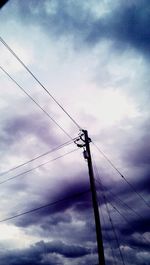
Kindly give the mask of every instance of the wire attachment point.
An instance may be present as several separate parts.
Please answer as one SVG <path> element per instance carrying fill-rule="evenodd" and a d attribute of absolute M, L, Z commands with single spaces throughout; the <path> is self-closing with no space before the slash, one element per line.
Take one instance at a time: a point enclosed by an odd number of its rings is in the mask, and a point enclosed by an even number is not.
<path fill-rule="evenodd" d="M 85 130 L 81 130 L 81 132 L 79 136 L 79 138 L 77 138 L 74 142 L 78 147 L 82 148 L 86 147 L 85 134 Z M 89 143 L 92 141 L 90 140 L 92 139 L 88 138 Z"/>

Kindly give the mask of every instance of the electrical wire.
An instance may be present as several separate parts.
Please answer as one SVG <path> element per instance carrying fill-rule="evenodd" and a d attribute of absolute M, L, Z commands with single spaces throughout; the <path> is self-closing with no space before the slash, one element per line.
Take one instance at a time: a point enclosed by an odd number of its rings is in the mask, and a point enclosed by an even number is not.
<path fill-rule="evenodd" d="M 130 187 L 136 194 L 144 203 L 144 204 L 150 208 L 150 205 L 148 203 L 138 191 L 137 193 L 137 191 L 131 183 L 126 178 L 117 168 L 112 162 L 104 153 L 105 152 L 102 152 L 100 148 L 93 142 L 92 142 L 93 144 L 96 148 L 103 156 L 109 163 L 118 173 L 122 178 Z"/>
<path fill-rule="evenodd" d="M 112 207 L 124 220 L 130 227 L 134 234 L 135 231 L 132 226 L 124 215 L 119 211 L 117 207 L 115 207 L 109 200 L 109 203 Z M 145 240 L 146 239 L 144 235 L 142 236 Z"/>
<path fill-rule="evenodd" d="M 107 191 L 114 197 L 112 198 L 116 199 L 123 205 L 131 211 L 137 216 L 141 219 L 143 219 L 143 217 L 132 208 L 126 203 L 120 199 L 117 195 L 110 191 Z M 101 183 L 103 182 L 95 178 L 95 179 L 101 186 L 102 184 L 104 189 L 105 188 L 106 189 L 105 185 Z M 97 167 L 96 167 L 97 171 L 97 172 L 99 175 L 98 171 Z M 95 167 L 96 165 L 96 164 L 95 162 Z"/>
<path fill-rule="evenodd" d="M 107 203 L 106 197 L 104 193 L 104 189 L 103 192 L 103 196 L 105 203 L 106 210 L 109 218 L 109 220 L 111 224 L 112 228 L 115 238 L 115 239 L 117 243 L 118 248 L 121 260 L 123 265 L 125 265 L 125 263 L 123 255 L 120 247 L 120 243 L 117 235 L 116 230 L 113 223 L 110 213 Z M 102 188 L 103 190 L 103 185 Z"/>
<path fill-rule="evenodd" d="M 119 214 L 125 221 L 126 222 L 129 224 L 129 222 L 123 214 L 112 204 L 113 203 L 109 201 L 109 203 L 115 211 L 117 211 Z M 133 231 L 133 228 L 132 229 Z"/>
<path fill-rule="evenodd" d="M 80 149 L 77 148 L 76 149 L 72 149 L 74 150 L 68 152 L 53 159 L 45 162 L 35 167 L 25 171 L 12 177 L 6 179 L 1 182 L 0 181 L 0 185 L 1 185 L 7 182 L 17 178 L 24 175 L 37 169 L 47 164 L 57 160 L 76 151 Z"/>
<path fill-rule="evenodd" d="M 115 229 L 110 213 L 107 203 L 106 197 L 104 191 L 105 191 L 104 188 L 101 182 L 100 183 L 99 182 L 99 186 L 100 184 L 101 183 L 101 185 L 103 192 L 103 196 L 104 200 L 107 213 L 109 218 L 110 224 L 111 224 L 114 235 L 118 248 L 121 260 L 123 265 L 125 265 L 125 263 L 123 255 L 120 247 L 120 243 Z M 96 163 L 95 161 L 95 166 L 97 173 L 97 174 L 99 178 L 99 174 Z"/>
<path fill-rule="evenodd" d="M 64 130 L 62 126 L 58 124 L 58 123 L 55 119 L 51 117 L 47 111 L 42 108 L 44 107 L 40 107 L 42 106 L 30 95 L 25 91 L 23 87 L 19 85 L 19 83 L 5 70 L 1 65 L 0 68 L 13 82 L 27 95 L 37 106 L 39 108 L 44 112 L 42 113 L 46 113 L 44 114 L 51 119 L 55 124 L 56 125 L 72 140 L 73 140 L 71 136 Z"/>
<path fill-rule="evenodd" d="M 110 191 L 107 191 L 113 196 L 114 200 L 118 200 L 120 203 L 121 204 L 123 205 L 131 211 L 138 217 L 141 219 L 143 219 L 143 217 L 132 208 L 126 203 L 123 201 L 115 194 Z M 106 190 L 106 186 L 103 184 L 101 184 L 103 183 L 98 180 L 98 179 L 94 179 L 101 185 L 104 185 L 102 186 L 105 187 Z"/>
<path fill-rule="evenodd" d="M 83 195 L 89 192 L 90 192 L 89 188 L 88 190 L 78 193 L 75 194 L 71 196 L 66 197 L 62 199 L 52 202 L 49 203 L 38 207 L 24 212 L 11 216 L 7 218 L 3 219 L 0 220 L 0 223 L 10 220 L 17 218 L 30 213 L 43 209 L 49 207 L 53 206 L 57 204 L 65 201 L 71 199 L 82 196 Z"/>
<path fill-rule="evenodd" d="M 114 251 L 111 245 L 111 238 L 109 237 L 109 233 L 107 232 L 106 234 L 109 246 L 111 250 L 113 259 L 113 263 L 116 265 L 117 265 L 117 264 Z M 100 206 L 100 212 L 102 217 L 103 223 L 105 228 L 106 226 L 106 224 L 102 209 L 101 208 Z"/>
<path fill-rule="evenodd" d="M 113 262 L 115 265 L 117 264 L 114 251 L 112 247 L 110 241 L 111 243 L 111 239 L 109 237 L 109 233 L 107 233 L 107 236 L 111 251 L 112 252 Z M 94 158 L 92 154 L 92 159 L 94 163 L 94 172 L 95 170 L 94 175 L 99 176 L 99 173 L 97 168 L 95 159 Z M 106 226 L 105 219 L 103 215 L 103 213 L 101 207 L 98 209 L 100 209 L 100 213 L 102 217 L 104 225 L 105 226 Z M 94 181 L 96 181 L 96 179 L 94 176 Z M 100 207 L 100 203 L 99 201 L 99 205 Z"/>
<path fill-rule="evenodd" d="M 72 117 L 64 108 L 56 99 L 46 88 L 33 73 L 25 64 L 18 56 L 11 48 L 4 40 L 1 36 L 0 38 L 0 41 L 9 51 L 19 62 L 27 71 L 36 81 L 44 90 L 48 95 L 48 96 L 52 98 L 52 99 L 62 110 L 72 121 L 78 128 L 78 129 L 82 129 L 81 128 L 79 125 Z"/>
<path fill-rule="evenodd" d="M 104 195 L 106 208 L 108 214 L 111 225 L 114 233 L 115 237 L 118 247 L 120 255 L 123 265 L 125 265 L 125 263 L 123 255 L 120 247 L 120 243 L 117 235 L 116 230 L 113 223 L 110 213 L 107 203 L 106 198 Z"/>
<path fill-rule="evenodd" d="M 113 260 L 115 265 L 117 265 L 117 263 L 114 251 L 110 243 L 110 246 L 112 254 Z M 94 160 L 94 156 L 93 158 L 95 171 L 95 176 L 96 174 L 99 178 L 99 174 L 95 159 Z M 105 227 L 106 226 L 105 221 L 105 219 L 103 215 L 101 207 L 100 208 L 101 213 L 104 223 Z M 107 233 L 108 241 L 109 243 L 111 240 L 109 237 L 109 233 Z M 94 180 L 97 181 L 97 180 L 94 176 Z M 105 206 L 106 208 L 106 205 L 104 202 Z M 101 184 L 99 183 L 98 183 L 99 185 Z M 100 206 L 100 203 L 99 204 Z"/>
<path fill-rule="evenodd" d="M 107 196 L 107 200 L 112 207 L 125 221 L 130 227 L 133 232 L 134 232 L 134 230 L 132 226 L 124 215 L 125 214 L 123 214 L 119 211 L 117 207 L 116 208 L 108 198 Z M 138 212 L 136 212 L 131 208 L 127 205 L 129 209 L 133 211 L 139 218 L 140 216 L 140 219 L 144 220 L 144 218 L 138 214 L 137 213 Z M 103 192 L 105 189 L 105 187 L 102 183 L 102 182 L 96 179 L 95 179 L 98 184 L 103 187 Z M 144 236 L 143 234 L 143 238 L 146 238 Z"/>
<path fill-rule="evenodd" d="M 129 222 L 128 219 L 124 216 L 125 215 L 121 213 L 118 209 L 118 208 L 113 205 L 112 202 L 109 201 L 109 203 L 112 207 L 124 220 L 130 227 L 133 232 L 135 232 L 135 231 L 132 226 Z M 144 236 L 143 234 L 143 238 L 146 238 Z"/>
<path fill-rule="evenodd" d="M 109 236 L 109 233 L 107 233 L 107 237 L 111 251 L 112 252 L 113 262 L 115 265 L 117 265 L 117 263 L 114 251 L 112 247 L 110 241 L 111 243 L 111 240 Z M 99 176 L 99 174 L 96 164 L 94 157 L 92 156 L 93 161 L 94 163 L 95 175 Z M 101 208 L 100 206 L 100 211 L 103 221 L 105 228 L 106 226 L 106 224 L 102 209 Z M 94 178 L 95 181 L 98 181 L 96 180 L 98 179 Z"/>
<path fill-rule="evenodd" d="M 116 195 L 110 191 L 108 192 L 111 194 L 112 194 L 114 199 L 119 201 L 121 206 L 121 204 L 124 206 L 135 214 L 135 215 L 141 219 L 143 219 L 143 217 L 132 208 L 126 203 L 123 201 Z"/>
<path fill-rule="evenodd" d="M 72 139 L 71 141 L 65 142 L 65 143 L 58 146 L 46 152 L 31 159 L 27 161 L 16 166 L 11 168 L 6 171 L 3 171 L 1 174 L 0 172 L 0 176 L 3 176 L 17 169 L 30 163 L 49 154 L 62 148 L 70 144 L 72 144 Z M 76 139 L 75 137 L 74 140 Z"/>
<path fill-rule="evenodd" d="M 135 233 L 135 231 L 132 226 L 123 214 L 110 202 L 109 203 L 112 207 L 124 220 L 130 227 L 133 233 Z M 144 235 L 143 233 L 142 237 L 146 240 L 147 240 L 145 236 Z"/>

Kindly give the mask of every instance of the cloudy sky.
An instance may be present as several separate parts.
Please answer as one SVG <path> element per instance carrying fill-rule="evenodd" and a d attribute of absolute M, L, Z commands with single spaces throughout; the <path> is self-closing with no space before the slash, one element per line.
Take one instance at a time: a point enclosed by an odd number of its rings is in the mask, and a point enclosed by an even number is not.
<path fill-rule="evenodd" d="M 9 0 L 5 6 L 0 10 L 0 35 L 19 57 L 77 122 L 81 127 L 87 129 L 94 143 L 104 152 L 131 184 L 140 196 L 136 194 L 133 190 L 110 165 L 95 147 L 91 145 L 94 166 L 95 178 L 101 180 L 104 188 L 96 180 L 102 227 L 106 264 L 123 264 L 119 254 L 118 247 L 108 215 L 104 197 L 105 192 L 108 208 L 120 245 L 120 249 L 126 265 L 148 265 L 150 260 L 149 248 L 150 238 L 148 220 L 150 143 L 149 136 L 150 124 L 149 120 L 150 82 L 149 68 L 150 64 L 150 5 L 149 0 L 41 0 Z M 75 150 L 77 146 L 73 142 L 56 151 L 14 170 L 8 170 L 71 140 L 68 135 L 73 138 L 78 136 L 79 131 L 77 127 L 15 58 L 1 42 L 0 47 L 0 66 L 12 76 L 18 83 L 51 117 L 46 116 L 37 105 L 0 69 L 0 110 L 1 114 L 0 131 L 0 193 L 1 197 L 0 212 L 0 221 L 32 209 L 54 202 L 59 201 L 58 203 L 26 215 L 0 223 L 0 264 L 5 265 L 49 265 L 60 264 L 71 265 L 93 265 L 98 263 L 93 214 L 89 189 L 89 184 L 87 164 L 83 157 L 81 149 Z M 55 120 L 63 130 L 56 125 L 51 119 Z M 30 171 L 23 175 L 17 176 L 24 171 Z M 1 183 L 12 177 L 10 181 Z M 53 160 L 64 155 L 61 159 Z M 69 198 L 63 201 L 58 200 Z M 47 163 L 39 167 L 43 163 Z"/>

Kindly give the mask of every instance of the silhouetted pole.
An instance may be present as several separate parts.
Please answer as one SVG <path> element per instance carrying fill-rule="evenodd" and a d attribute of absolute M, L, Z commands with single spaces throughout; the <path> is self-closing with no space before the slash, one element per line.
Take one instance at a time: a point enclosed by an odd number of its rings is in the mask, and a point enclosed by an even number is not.
<path fill-rule="evenodd" d="M 97 198 L 96 189 L 95 185 L 94 176 L 92 162 L 90 148 L 90 144 L 91 140 L 88 136 L 88 131 L 86 130 L 82 130 L 83 134 L 80 136 L 80 140 L 81 140 L 85 143 L 83 144 L 76 144 L 80 147 L 84 147 L 84 156 L 88 163 L 89 176 L 90 180 L 91 192 L 92 196 L 92 200 L 94 212 L 95 221 L 96 231 L 97 244 L 98 252 L 99 265 L 105 265 L 105 262 L 103 244 L 101 226 L 99 212 Z M 84 136 L 84 140 L 83 138 L 82 136 Z"/>

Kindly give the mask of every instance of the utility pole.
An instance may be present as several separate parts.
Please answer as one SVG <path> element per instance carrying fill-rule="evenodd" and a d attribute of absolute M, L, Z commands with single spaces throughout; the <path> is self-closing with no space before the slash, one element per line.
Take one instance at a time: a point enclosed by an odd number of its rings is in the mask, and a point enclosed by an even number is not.
<path fill-rule="evenodd" d="M 88 136 L 88 131 L 86 130 L 82 130 L 82 133 L 79 138 L 74 142 L 76 143 L 78 147 L 83 147 L 84 149 L 84 153 L 83 151 L 84 157 L 87 161 L 88 165 L 89 176 L 90 182 L 91 191 L 93 207 L 95 220 L 96 234 L 97 242 L 99 265 L 105 265 L 104 251 L 103 246 L 102 234 L 101 227 L 100 219 L 98 206 L 97 197 L 95 184 L 94 175 L 92 161 L 90 149 L 90 144 L 91 140 Z M 80 145 L 80 141 L 82 141 L 81 143 Z"/>

